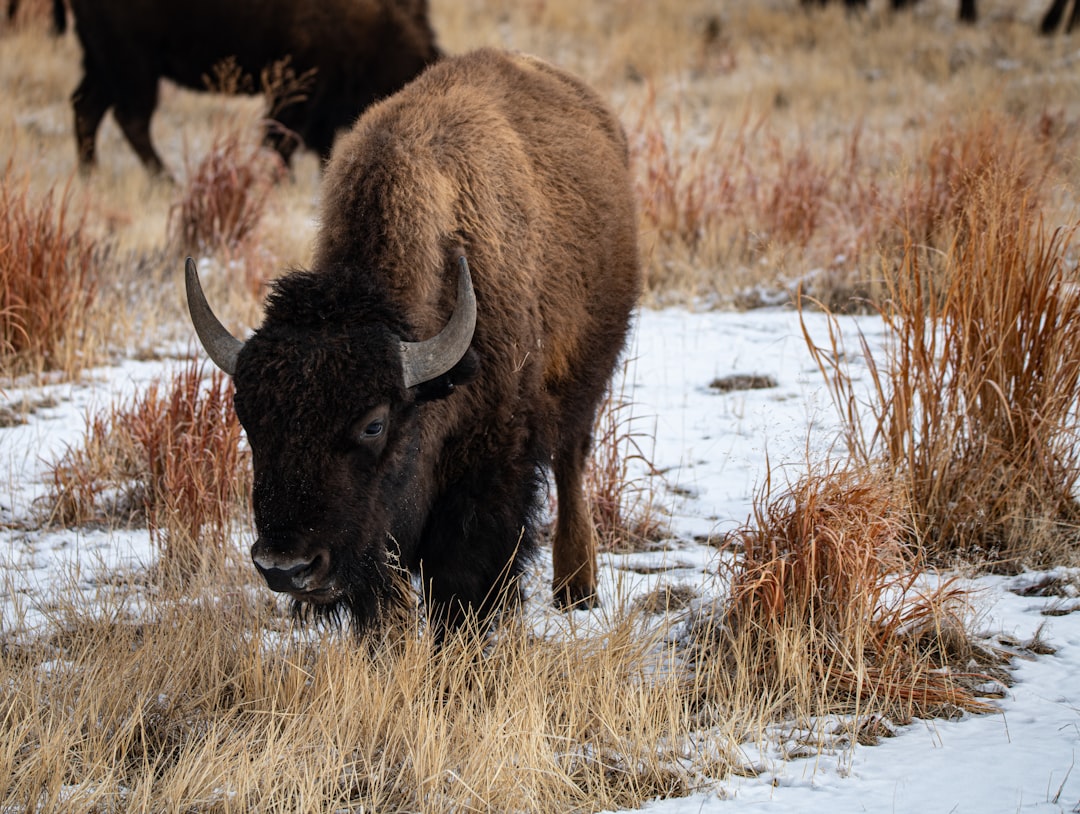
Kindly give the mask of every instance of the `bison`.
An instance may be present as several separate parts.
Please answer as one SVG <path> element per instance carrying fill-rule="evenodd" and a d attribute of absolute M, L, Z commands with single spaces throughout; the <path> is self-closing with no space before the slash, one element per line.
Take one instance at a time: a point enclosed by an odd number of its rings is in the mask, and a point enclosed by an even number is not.
<path fill-rule="evenodd" d="M 434 630 L 447 631 L 471 619 L 487 624 L 516 592 L 515 579 L 535 550 L 546 473 L 553 471 L 558 509 L 553 538 L 554 600 L 560 606 L 590 605 L 596 592 L 595 532 L 582 486 L 595 415 L 626 339 L 640 284 L 635 210 L 624 131 L 601 99 L 578 79 L 534 57 L 484 50 L 438 62 L 398 94 L 371 107 L 337 144 L 324 175 L 313 269 L 291 271 L 273 284 L 261 326 L 244 343 L 230 335 L 206 304 L 192 260 L 185 269 L 189 308 L 198 337 L 214 362 L 234 378 L 236 414 L 246 431 L 253 455 L 254 563 L 271 589 L 292 594 L 298 609 L 352 618 L 359 630 L 379 620 L 394 603 L 405 572 L 418 576 Z"/>
<path fill-rule="evenodd" d="M 337 132 L 351 125 L 368 105 L 395 92 L 441 55 L 427 16 L 427 0 L 198 0 L 71 0 L 75 31 L 83 47 L 83 76 L 72 98 L 79 165 L 85 172 L 95 164 L 95 135 L 104 116 L 111 109 L 120 128 L 146 168 L 153 174 L 164 173 L 164 166 L 150 139 L 150 120 L 157 104 L 159 79 L 165 78 L 192 89 L 207 90 L 208 78 L 222 63 L 231 63 L 246 79 L 244 90 L 254 91 L 265 71 L 286 70 L 310 80 L 301 93 L 282 100 L 270 113 L 266 138 L 288 164 L 299 140 L 327 159 Z"/>
<path fill-rule="evenodd" d="M 1051 35 L 1057 31 L 1070 0 L 1052 0 L 1041 20 L 1039 30 L 1043 35 Z M 976 0 L 959 0 L 958 19 L 963 22 L 974 23 L 978 20 Z M 1080 0 L 1074 0 L 1071 13 L 1065 27 L 1066 33 L 1070 33 L 1080 20 Z M 895 10 L 913 6 L 918 0 L 890 0 L 890 7 Z M 865 7 L 869 0 L 844 0 L 845 6 L 852 8 Z M 829 0 L 801 0 L 804 6 L 826 5 Z"/>

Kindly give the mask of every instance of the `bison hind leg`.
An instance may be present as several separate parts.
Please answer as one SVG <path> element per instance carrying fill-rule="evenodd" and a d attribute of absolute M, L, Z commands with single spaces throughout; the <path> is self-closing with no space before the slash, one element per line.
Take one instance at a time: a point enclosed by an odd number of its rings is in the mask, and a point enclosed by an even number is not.
<path fill-rule="evenodd" d="M 144 166 L 151 175 L 161 177 L 168 177 L 163 163 L 152 143 L 150 135 L 150 120 L 157 101 L 156 84 L 134 98 L 117 102 L 113 109 L 114 116 L 122 132 Z"/>
<path fill-rule="evenodd" d="M 96 164 L 96 136 L 101 123 L 112 104 L 112 98 L 105 90 L 103 84 L 88 64 L 84 76 L 71 98 L 74 117 L 74 125 L 78 163 L 81 171 L 85 174 Z"/>
<path fill-rule="evenodd" d="M 583 493 L 584 470 L 591 441 L 591 420 L 584 424 L 585 430 L 568 439 L 555 456 L 554 469 L 557 493 L 557 515 L 553 545 L 553 600 L 556 607 L 566 610 L 587 609 L 598 606 L 596 553 L 597 547 L 596 534 L 588 504 Z"/>

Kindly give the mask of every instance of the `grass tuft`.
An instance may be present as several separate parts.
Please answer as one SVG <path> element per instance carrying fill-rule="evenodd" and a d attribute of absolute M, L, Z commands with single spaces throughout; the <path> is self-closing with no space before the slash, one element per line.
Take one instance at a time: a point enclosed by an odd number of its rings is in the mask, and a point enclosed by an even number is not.
<path fill-rule="evenodd" d="M 242 431 L 232 408 L 232 381 L 216 370 L 206 379 L 202 363 L 193 360 L 177 371 L 168 383 L 153 382 L 138 398 L 89 417 L 83 445 L 71 449 L 52 466 L 52 522 L 67 526 L 106 522 L 111 525 L 143 521 L 162 553 L 161 567 L 166 575 L 183 579 L 227 562 L 233 521 L 246 502 L 250 480 L 250 463 L 242 441 Z"/>
<path fill-rule="evenodd" d="M 992 569 L 1008 571 L 1076 560 L 1080 554 L 1080 508 L 1075 497 L 1080 471 L 1080 458 L 1075 441 L 1075 406 L 1080 398 L 1080 373 L 1075 349 L 1080 346 L 1080 291 L 1074 257 L 1076 228 L 1047 230 L 1017 174 L 1003 169 L 974 180 L 952 243 L 944 254 L 929 261 L 923 248 L 909 241 L 897 272 L 886 274 L 888 298 L 881 310 L 892 340 L 880 366 L 863 350 L 874 387 L 867 415 L 839 362 L 843 352 L 835 333 L 826 348 L 819 348 L 807 337 L 848 426 L 848 448 L 865 465 L 881 465 L 902 487 L 913 513 L 909 522 L 922 546 L 947 562 L 959 557 Z"/>
<path fill-rule="evenodd" d="M 100 251 L 98 243 L 88 234 L 86 208 L 80 209 L 72 203 L 70 184 L 57 193 L 51 190 L 40 197 L 30 194 L 28 177 L 21 177 L 10 160 L 0 175 L 0 371 L 9 376 L 58 371 L 72 379 L 96 356 L 91 351 L 93 335 L 87 323 L 98 292 Z"/>
<path fill-rule="evenodd" d="M 265 212 L 274 184 L 283 178 L 286 170 L 277 154 L 249 141 L 246 129 L 235 125 L 218 127 L 205 155 L 193 164 L 185 154 L 185 184 L 177 200 L 170 210 L 168 228 L 171 244 L 188 253 L 234 252 L 253 236 Z"/>
<path fill-rule="evenodd" d="M 968 665 L 976 650 L 965 633 L 971 617 L 970 599 L 954 578 L 940 580 L 925 571 L 911 546 L 903 500 L 887 481 L 866 472 L 838 470 L 805 479 L 777 498 L 758 500 L 753 521 L 730 537 L 728 545 L 735 556 L 730 567 L 730 595 L 718 622 L 706 627 L 709 658 L 715 661 L 714 668 L 734 674 L 740 699 L 772 699 L 767 719 L 826 715 L 884 716 L 895 722 L 908 722 L 914 717 L 948 717 L 960 712 L 991 712 L 995 708 L 976 697 L 973 687 L 988 680 L 986 675 L 968 675 Z"/>
<path fill-rule="evenodd" d="M 623 390 L 616 391 L 612 386 L 601 406 L 594 427 L 592 453 L 587 462 L 584 480 L 584 491 L 590 507 L 601 550 L 625 550 L 638 548 L 661 539 L 668 533 L 667 523 L 654 499 L 654 489 L 659 473 L 643 446 L 652 436 L 639 428 L 640 423 L 633 411 L 633 403 Z M 629 361 L 623 367 L 621 378 L 624 388 L 628 378 Z"/>

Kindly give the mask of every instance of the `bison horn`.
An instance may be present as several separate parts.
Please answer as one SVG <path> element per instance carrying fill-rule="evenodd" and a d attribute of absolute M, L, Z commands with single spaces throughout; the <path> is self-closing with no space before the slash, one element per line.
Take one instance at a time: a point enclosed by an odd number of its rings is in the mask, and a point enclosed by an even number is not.
<path fill-rule="evenodd" d="M 452 316 L 440 333 L 429 339 L 418 342 L 401 342 L 401 353 L 404 382 L 408 388 L 433 379 L 447 372 L 457 364 L 465 354 L 471 344 L 476 322 L 476 302 L 467 261 L 462 255 L 459 259 L 459 274 L 457 300 Z"/>
<path fill-rule="evenodd" d="M 243 343 L 232 336 L 216 317 L 208 304 L 202 289 L 195 262 L 188 256 L 185 267 L 185 280 L 188 307 L 192 322 L 201 343 L 213 362 L 230 376 L 234 374 L 238 355 Z"/>

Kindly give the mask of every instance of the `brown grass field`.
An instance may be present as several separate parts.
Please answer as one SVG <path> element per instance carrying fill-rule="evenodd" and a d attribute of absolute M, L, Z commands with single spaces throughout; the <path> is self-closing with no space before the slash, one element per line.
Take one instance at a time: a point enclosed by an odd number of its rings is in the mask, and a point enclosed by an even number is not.
<path fill-rule="evenodd" d="M 752 308 L 765 303 L 881 314 L 896 340 L 886 359 L 871 360 L 877 396 L 861 404 L 840 361 L 859 341 L 838 335 L 814 353 L 847 429 L 848 464 L 822 462 L 787 490 L 764 488 L 752 521 L 727 540 L 726 602 L 689 620 L 678 644 L 638 605 L 604 609 L 605 634 L 539 637 L 512 618 L 490 638 L 469 631 L 436 650 L 411 615 L 362 644 L 338 630 L 298 629 L 259 585 L 236 541 L 251 524 L 244 498 L 249 470 L 227 383 L 193 360 L 173 379 L 87 414 L 85 439 L 54 464 L 51 502 L 38 518 L 12 521 L 12 536 L 57 526 L 147 526 L 161 555 L 155 568 L 101 582 L 93 593 L 58 586 L 43 629 L 31 629 L 17 603 L 0 614 L 0 811 L 588 811 L 638 807 L 653 797 L 686 795 L 707 779 L 750 770 L 737 747 L 779 720 L 807 721 L 831 712 L 850 717 L 846 743 L 872 743 L 874 723 L 992 710 L 977 688 L 1009 678 L 1000 661 L 969 634 L 974 602 L 952 578 L 882 612 L 885 601 L 939 565 L 998 571 L 1080 562 L 1076 412 L 1080 383 L 1076 224 L 1080 223 L 1080 40 L 1037 36 L 1043 0 L 982 0 L 978 25 L 959 25 L 953 0 L 924 0 L 914 12 L 892 14 L 877 0 L 859 17 L 837 5 L 808 13 L 794 0 L 431 0 L 434 28 L 448 53 L 492 45 L 530 51 L 579 73 L 612 101 L 632 141 L 648 307 Z M 77 175 L 69 97 L 80 75 L 77 39 L 48 35 L 43 3 L 24 0 L 18 19 L 0 34 L 0 300 L 0 404 L 19 404 L 19 388 L 44 381 L 77 381 L 93 367 L 160 355 L 191 342 L 180 282 L 184 254 L 201 256 L 211 300 L 236 332 L 257 326 L 266 280 L 309 261 L 320 167 L 312 154 L 300 155 L 289 178 L 258 148 L 261 101 L 164 88 L 152 133 L 176 184 L 150 181 L 110 118 L 99 133 L 99 170 L 89 179 Z M 600 426 L 590 491 L 605 544 L 624 547 L 663 533 L 663 519 L 622 462 L 648 448 L 630 428 L 632 393 L 614 393 Z"/>

